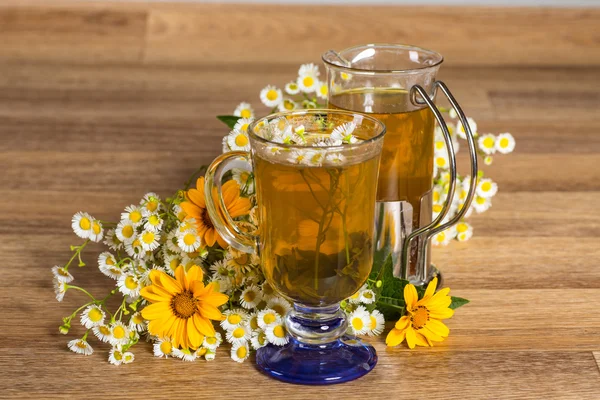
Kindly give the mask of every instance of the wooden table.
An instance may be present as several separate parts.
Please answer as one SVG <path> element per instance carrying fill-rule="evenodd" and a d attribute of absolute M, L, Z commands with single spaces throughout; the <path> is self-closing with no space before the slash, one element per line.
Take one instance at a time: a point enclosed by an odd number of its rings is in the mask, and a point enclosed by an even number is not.
<path fill-rule="evenodd" d="M 600 399 L 600 216 L 596 202 L 600 193 L 600 10 L 560 9 L 333 7 L 129 4 L 32 2 L 8 0 L 0 5 L 0 246 L 2 278 L 0 282 L 0 397 L 23 398 L 278 398 L 299 399 L 322 398 L 428 398 L 451 399 L 547 398 Z M 451 337 L 435 348 L 386 348 L 381 338 L 374 341 L 381 360 L 374 371 L 360 380 L 340 386 L 304 387 L 282 384 L 259 374 L 250 361 L 241 365 L 230 360 L 224 348 L 213 363 L 154 359 L 149 344 L 138 345 L 135 364 L 115 368 L 106 362 L 108 348 L 95 344 L 96 352 L 90 357 L 77 356 L 66 350 L 66 341 L 83 332 L 79 326 L 67 338 L 58 334 L 57 326 L 83 298 L 70 292 L 63 303 L 55 302 L 49 267 L 67 261 L 70 245 L 77 242 L 70 228 L 70 216 L 82 209 L 102 219 L 116 219 L 121 209 L 151 189 L 165 196 L 176 190 L 199 165 L 208 162 L 219 152 L 221 138 L 227 131 L 214 115 L 230 113 L 239 101 L 250 100 L 261 114 L 257 93 L 267 83 L 282 85 L 295 75 L 300 62 L 318 62 L 321 52 L 367 42 L 406 42 L 436 49 L 447 57 L 441 73 L 469 115 L 477 119 L 481 132 L 512 132 L 517 140 L 517 151 L 484 169 L 501 187 L 490 212 L 472 219 L 476 236 L 469 242 L 433 251 L 453 294 L 471 299 L 449 322 Z M 87 257 L 90 267 L 75 270 L 76 279 L 94 293 L 102 293 L 111 284 L 94 267 L 99 245 Z"/>

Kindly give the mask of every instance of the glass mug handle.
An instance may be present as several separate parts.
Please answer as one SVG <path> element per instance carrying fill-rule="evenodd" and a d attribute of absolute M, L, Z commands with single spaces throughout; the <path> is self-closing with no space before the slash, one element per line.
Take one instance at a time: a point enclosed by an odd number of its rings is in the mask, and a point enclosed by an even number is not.
<path fill-rule="evenodd" d="M 401 278 L 408 279 L 409 275 L 409 250 L 412 239 L 423 235 L 418 253 L 416 276 L 416 281 L 423 283 L 428 280 L 428 268 L 426 264 L 429 239 L 434 235 L 457 223 L 462 218 L 469 208 L 475 193 L 478 169 L 475 142 L 466 117 L 455 98 L 445 84 L 441 81 L 434 81 L 433 86 L 433 99 L 438 87 L 443 92 L 456 112 L 465 130 L 469 149 L 471 169 L 470 187 L 462 209 L 450 220 L 445 223 L 440 224 L 448 213 L 454 195 L 457 178 L 455 152 L 448 128 L 442 115 L 423 87 L 416 85 L 411 88 L 411 102 L 416 105 L 427 105 L 433 113 L 442 131 L 448 154 L 450 174 L 449 188 L 446 200 L 439 215 L 429 224 L 413 231 L 406 238 L 402 249 L 401 262 Z"/>
<path fill-rule="evenodd" d="M 248 253 L 257 253 L 257 237 L 249 233 L 240 230 L 229 214 L 222 195 L 222 177 L 229 171 L 234 168 L 238 168 L 251 172 L 250 153 L 241 151 L 233 151 L 221 155 L 214 160 L 209 166 L 205 175 L 205 186 L 204 188 L 206 207 L 209 216 L 213 223 L 216 230 L 227 243 L 237 250 Z"/>

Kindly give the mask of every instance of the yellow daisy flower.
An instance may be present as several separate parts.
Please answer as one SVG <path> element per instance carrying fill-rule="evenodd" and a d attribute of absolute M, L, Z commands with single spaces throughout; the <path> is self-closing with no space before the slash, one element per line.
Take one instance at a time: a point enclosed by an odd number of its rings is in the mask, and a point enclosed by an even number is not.
<path fill-rule="evenodd" d="M 195 222 L 197 230 L 197 234 L 201 237 L 202 243 L 212 247 L 216 242 L 223 248 L 227 248 L 228 244 L 216 231 L 207 211 L 204 194 L 204 177 L 201 177 L 197 180 L 196 189 L 191 189 L 186 192 L 186 197 L 187 201 L 182 202 L 181 206 L 189 218 L 193 218 Z M 229 215 L 233 218 L 248 214 L 251 208 L 251 204 L 249 199 L 240 197 L 240 185 L 231 179 L 222 186 L 223 199 Z"/>
<path fill-rule="evenodd" d="M 234 111 L 234 115 L 238 117 L 245 118 L 253 118 L 254 116 L 254 112 L 250 104 L 246 102 L 243 102 L 238 105 Z"/>
<path fill-rule="evenodd" d="M 146 300 L 152 303 L 144 308 L 141 312 L 144 319 L 149 320 L 148 331 L 153 335 L 160 337 L 172 337 L 175 347 L 192 348 L 197 349 L 201 344 L 205 336 L 215 336 L 216 332 L 210 320 L 222 320 L 223 316 L 218 307 L 227 302 L 228 296 L 221 293 L 215 292 L 212 284 L 204 285 L 202 269 L 195 265 L 186 272 L 183 266 L 179 266 L 175 272 L 176 280 L 163 272 L 154 269 L 150 274 L 151 285 L 142 289 L 141 294 Z"/>
<path fill-rule="evenodd" d="M 411 284 L 407 284 L 404 289 L 404 296 L 407 315 L 402 316 L 395 326 L 389 333 L 386 339 L 387 346 L 395 346 L 401 343 L 406 339 L 408 346 L 412 349 L 415 345 L 424 346 L 432 346 L 432 342 L 441 342 L 448 336 L 449 330 L 441 320 L 449 318 L 453 315 L 454 311 L 448 307 L 452 300 L 448 294 L 451 289 L 445 288 L 435 293 L 435 289 L 437 286 L 437 278 L 434 278 L 428 285 L 423 298 L 419 300 L 416 288 Z"/>

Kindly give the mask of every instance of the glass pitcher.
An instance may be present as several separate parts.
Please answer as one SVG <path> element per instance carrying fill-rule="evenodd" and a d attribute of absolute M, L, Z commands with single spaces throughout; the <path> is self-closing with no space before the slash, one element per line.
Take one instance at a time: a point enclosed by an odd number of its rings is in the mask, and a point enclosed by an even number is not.
<path fill-rule="evenodd" d="M 426 284 L 440 272 L 430 264 L 430 252 L 428 246 L 431 237 L 458 222 L 467 211 L 475 193 L 477 174 L 477 162 L 474 138 L 464 113 L 444 83 L 435 79 L 443 58 L 439 53 L 413 46 L 388 44 L 369 44 L 352 47 L 338 52 L 331 50 L 323 54 L 322 58 L 326 66 L 329 92 L 329 108 L 367 113 L 385 123 L 387 131 L 382 152 L 379 173 L 376 212 L 375 251 L 392 255 L 395 276 L 408 280 L 417 285 Z M 456 161 L 452 140 L 443 117 L 434 103 L 437 89 L 441 90 L 457 113 L 465 130 L 471 159 L 471 176 L 470 187 L 463 208 L 450 220 L 445 220 L 454 194 L 456 179 Z M 432 222 L 432 198 L 434 143 L 434 129 L 436 120 L 442 130 L 448 153 L 450 179 L 447 200 L 438 216 Z"/>

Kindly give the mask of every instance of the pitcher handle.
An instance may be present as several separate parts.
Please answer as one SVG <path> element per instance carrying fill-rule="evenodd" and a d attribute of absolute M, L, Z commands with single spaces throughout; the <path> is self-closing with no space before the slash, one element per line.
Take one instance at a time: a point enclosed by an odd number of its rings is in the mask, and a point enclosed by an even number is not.
<path fill-rule="evenodd" d="M 455 154 L 451 137 L 443 116 L 427 93 L 424 88 L 419 85 L 414 85 L 411 89 L 411 102 L 416 105 L 426 104 L 432 111 L 442 131 L 448 154 L 450 173 L 450 178 L 448 194 L 441 211 L 435 219 L 429 224 L 413 231 L 405 238 L 401 255 L 401 268 L 400 270 L 401 278 L 408 279 L 409 275 L 409 253 L 411 241 L 418 236 L 426 234 L 440 224 L 449 211 L 454 194 L 456 182 L 456 163 Z M 420 281 L 424 280 L 420 275 L 426 274 L 426 271 L 419 271 L 419 265 L 417 265 L 418 270 L 416 271 Z M 418 99 L 416 95 L 420 95 L 422 100 Z M 435 98 L 435 90 L 433 96 Z"/>
<path fill-rule="evenodd" d="M 425 233 L 425 240 L 423 240 L 423 251 L 426 253 L 430 237 L 450 227 L 459 222 L 461 218 L 465 215 L 469 208 L 476 192 L 476 188 L 478 172 L 478 166 L 476 146 L 473 134 L 468 123 L 468 121 L 460 106 L 446 85 L 441 81 L 435 81 L 433 87 L 439 87 L 450 103 L 455 110 L 460 120 L 465 131 L 469 150 L 471 170 L 469 190 L 463 206 L 455 216 L 447 222 L 432 229 Z"/>
<path fill-rule="evenodd" d="M 205 185 L 204 189 L 205 195 L 206 208 L 216 230 L 227 243 L 237 250 L 248 253 L 257 253 L 257 236 L 240 230 L 228 212 L 222 194 L 222 182 L 224 174 L 234 168 L 244 169 L 251 172 L 250 153 L 241 151 L 233 151 L 221 155 L 214 160 L 209 166 L 205 175 Z"/>

